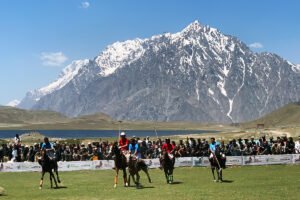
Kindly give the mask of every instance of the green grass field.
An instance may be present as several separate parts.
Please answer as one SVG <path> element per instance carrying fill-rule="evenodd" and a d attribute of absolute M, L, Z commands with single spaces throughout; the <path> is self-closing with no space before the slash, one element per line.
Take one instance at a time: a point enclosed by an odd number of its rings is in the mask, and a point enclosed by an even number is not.
<path fill-rule="evenodd" d="M 150 170 L 150 175 L 153 181 L 151 184 L 147 182 L 145 174 L 141 173 L 141 182 L 145 188 L 137 189 L 134 187 L 124 188 L 122 182 L 121 177 L 119 177 L 119 185 L 115 190 L 113 187 L 114 170 L 96 171 L 87 171 L 65 172 L 61 172 L 62 185 L 65 188 L 57 189 L 50 189 L 49 175 L 45 175 L 45 183 L 43 189 L 39 190 L 38 184 L 39 184 L 40 173 L 0 173 L 0 184 L 5 190 L 4 195 L 0 196 L 0 199 L 18 199 L 23 200 L 30 199 L 77 199 L 81 200 L 86 199 L 128 199 L 133 200 L 137 199 L 142 200 L 150 199 L 154 200 L 165 199 L 203 199 L 207 200 L 212 199 L 278 199 L 299 199 L 300 183 L 300 165 L 275 165 L 271 166 L 237 167 L 229 168 L 224 171 L 225 183 L 214 183 L 209 168 L 176 168 L 174 174 L 174 179 L 175 183 L 171 185 L 166 184 L 164 179 L 163 172 L 158 169 Z"/>

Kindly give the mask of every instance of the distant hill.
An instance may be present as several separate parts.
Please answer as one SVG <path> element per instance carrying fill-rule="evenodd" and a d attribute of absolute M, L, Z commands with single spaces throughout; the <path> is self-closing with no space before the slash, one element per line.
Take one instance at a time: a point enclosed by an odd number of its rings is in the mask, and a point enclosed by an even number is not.
<path fill-rule="evenodd" d="M 39 130 L 100 130 L 118 130 L 119 126 L 125 130 L 153 130 L 155 129 L 160 130 L 212 130 L 210 129 L 216 130 L 220 128 L 218 125 L 211 124 L 205 124 L 189 122 L 166 122 L 144 121 L 118 121 L 113 119 L 106 114 L 102 113 L 98 113 L 91 115 L 85 115 L 74 118 L 69 118 L 59 113 L 48 111 L 32 111 L 24 110 L 12 107 L 0 106 L 0 129 L 4 130 L 11 129 Z"/>
<path fill-rule="evenodd" d="M 73 120 L 80 121 L 113 121 L 113 120 L 109 115 L 102 113 L 98 113 L 90 115 L 85 115 L 77 117 L 78 118 L 73 118 Z"/>
<path fill-rule="evenodd" d="M 59 113 L 50 111 L 30 111 L 16 108 L 7 106 L 0 106 L 0 123 L 13 124 L 30 124 L 51 123 L 57 123 L 68 122 L 70 119 L 66 117 Z"/>
<path fill-rule="evenodd" d="M 292 125 L 300 125 L 300 102 L 296 103 L 291 103 L 268 114 L 263 117 L 256 120 L 244 123 L 241 124 L 242 127 L 248 128 L 252 127 L 256 127 L 257 124 L 265 124 L 265 127 L 285 126 Z"/>

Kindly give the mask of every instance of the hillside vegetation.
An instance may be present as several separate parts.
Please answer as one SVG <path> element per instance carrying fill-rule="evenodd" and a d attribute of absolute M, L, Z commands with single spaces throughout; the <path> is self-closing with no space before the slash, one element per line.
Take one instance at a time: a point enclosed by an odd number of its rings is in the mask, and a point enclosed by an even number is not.
<path fill-rule="evenodd" d="M 0 106 L 0 123 L 13 124 L 17 123 L 22 124 L 27 124 L 48 123 L 53 123 L 68 122 L 69 120 L 68 118 L 59 113 L 50 111 L 31 111 L 15 108 L 14 107 Z"/>
<path fill-rule="evenodd" d="M 293 103 L 289 104 L 270 113 L 261 118 L 258 119 L 250 122 L 242 123 L 241 126 L 245 128 L 251 128 L 256 127 L 257 124 L 265 124 L 265 127 L 269 127 L 268 128 L 272 127 L 285 126 L 299 126 L 300 124 L 300 102 L 296 103 Z"/>

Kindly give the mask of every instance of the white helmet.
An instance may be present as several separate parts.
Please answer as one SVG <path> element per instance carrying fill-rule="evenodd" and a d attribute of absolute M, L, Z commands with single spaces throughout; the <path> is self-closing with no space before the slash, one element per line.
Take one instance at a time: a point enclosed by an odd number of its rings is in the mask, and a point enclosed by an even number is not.
<path fill-rule="evenodd" d="M 122 136 L 126 136 L 125 132 L 121 132 L 120 136 L 121 135 Z"/>

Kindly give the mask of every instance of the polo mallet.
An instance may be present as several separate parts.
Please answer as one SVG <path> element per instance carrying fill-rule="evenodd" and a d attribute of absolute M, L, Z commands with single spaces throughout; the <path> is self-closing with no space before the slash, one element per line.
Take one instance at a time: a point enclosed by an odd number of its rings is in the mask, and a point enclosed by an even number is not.
<path fill-rule="evenodd" d="M 214 158 L 216 161 L 218 165 L 219 169 L 218 171 L 221 172 L 222 170 L 222 169 L 218 160 L 214 152 L 211 151 L 212 155 L 213 153 Z"/>

